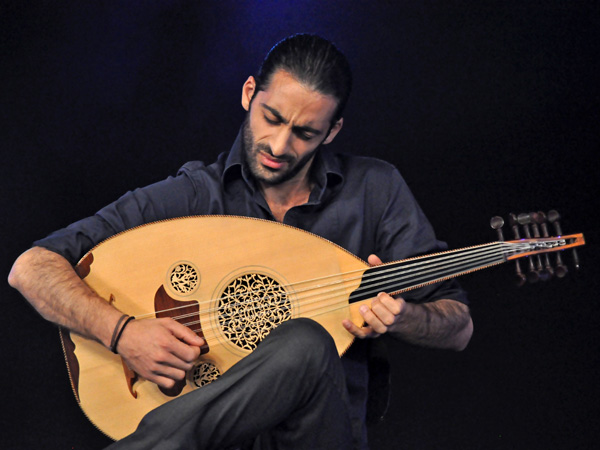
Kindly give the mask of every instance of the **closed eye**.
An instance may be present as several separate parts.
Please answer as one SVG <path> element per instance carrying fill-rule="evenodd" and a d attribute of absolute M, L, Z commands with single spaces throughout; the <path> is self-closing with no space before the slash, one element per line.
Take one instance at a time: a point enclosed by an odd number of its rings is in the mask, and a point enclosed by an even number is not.
<path fill-rule="evenodd" d="M 277 126 L 281 124 L 288 124 L 288 121 L 283 118 L 276 109 L 272 108 L 264 103 L 261 103 L 261 107 L 263 108 L 263 117 L 266 122 L 270 125 Z M 313 128 L 309 126 L 293 126 L 292 129 L 293 133 L 301 140 L 308 141 L 321 134 L 320 130 Z"/>
<path fill-rule="evenodd" d="M 314 134 L 306 131 L 302 129 L 294 129 L 294 133 L 299 139 L 303 140 L 308 141 L 314 137 Z"/>
<path fill-rule="evenodd" d="M 272 125 L 277 125 L 281 123 L 282 122 L 278 119 L 274 119 L 270 118 L 265 115 L 263 115 L 264 118 L 266 122 Z"/>

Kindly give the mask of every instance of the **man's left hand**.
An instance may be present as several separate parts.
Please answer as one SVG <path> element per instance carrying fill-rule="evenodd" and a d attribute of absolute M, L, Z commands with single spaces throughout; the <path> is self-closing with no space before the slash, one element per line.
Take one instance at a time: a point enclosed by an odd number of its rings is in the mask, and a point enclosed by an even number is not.
<path fill-rule="evenodd" d="M 386 333 L 390 327 L 397 321 L 406 307 L 406 302 L 401 298 L 394 298 L 384 292 L 380 292 L 370 306 L 365 304 L 360 307 L 359 310 L 366 324 L 365 326 L 359 327 L 349 320 L 345 320 L 342 322 L 345 328 L 352 334 L 359 339 L 374 338 Z M 369 264 L 373 266 L 382 264 L 381 259 L 375 255 L 370 255 L 368 259 Z"/>

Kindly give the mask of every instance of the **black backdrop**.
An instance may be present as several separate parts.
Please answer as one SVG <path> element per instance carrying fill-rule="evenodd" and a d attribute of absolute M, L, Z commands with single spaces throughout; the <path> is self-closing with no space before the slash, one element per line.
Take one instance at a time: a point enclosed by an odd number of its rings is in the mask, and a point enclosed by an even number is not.
<path fill-rule="evenodd" d="M 388 418 L 371 429 L 372 449 L 503 449 L 596 448 L 598 405 L 598 288 L 595 247 L 598 237 L 598 127 L 598 3 L 591 1 L 534 1 L 509 2 L 413 1 L 330 2 L 310 1 L 157 1 L 51 2 L 4 1 L 0 7 L 1 181 L 2 273 L 7 274 L 14 259 L 35 239 L 93 212 L 125 191 L 167 177 L 188 159 L 212 160 L 231 145 L 244 114 L 239 102 L 242 84 L 274 42 L 294 32 L 316 32 L 333 40 L 347 53 L 355 73 L 355 89 L 345 117 L 345 127 L 334 143 L 335 149 L 381 157 L 398 166 L 438 232 L 453 248 L 496 239 L 488 224 L 492 215 L 556 208 L 562 213 L 565 232 L 585 232 L 588 245 L 580 251 L 583 269 L 561 280 L 515 288 L 510 265 L 467 276 L 461 281 L 470 293 L 476 332 L 468 349 L 458 354 L 395 345 L 391 353 L 395 386 Z M 109 442 L 82 415 L 70 392 L 56 328 L 42 320 L 5 282 L 2 286 L 2 395 L 0 444 L 2 448 L 99 449 Z"/>

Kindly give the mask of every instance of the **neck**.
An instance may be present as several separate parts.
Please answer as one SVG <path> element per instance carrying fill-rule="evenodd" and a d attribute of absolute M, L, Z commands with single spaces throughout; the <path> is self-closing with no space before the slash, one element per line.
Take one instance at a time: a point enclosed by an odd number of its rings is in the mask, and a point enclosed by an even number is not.
<path fill-rule="evenodd" d="M 270 208 L 273 215 L 277 221 L 282 222 L 286 212 L 293 207 L 304 204 L 308 201 L 311 192 L 312 186 L 309 175 L 308 165 L 294 177 L 280 184 L 275 185 L 271 185 L 264 183 L 258 183 L 266 201 Z"/>

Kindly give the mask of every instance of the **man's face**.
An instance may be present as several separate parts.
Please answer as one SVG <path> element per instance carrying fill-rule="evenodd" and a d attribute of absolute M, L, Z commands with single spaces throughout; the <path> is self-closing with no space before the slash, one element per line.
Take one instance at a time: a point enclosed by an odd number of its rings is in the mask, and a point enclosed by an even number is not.
<path fill-rule="evenodd" d="M 286 72 L 278 71 L 273 76 L 267 89 L 256 92 L 254 88 L 254 80 L 251 76 L 244 86 L 242 103 L 248 112 L 243 128 L 243 135 L 246 160 L 253 176 L 260 182 L 269 185 L 277 185 L 293 179 L 301 181 L 305 178 L 319 145 L 329 143 L 341 128 L 341 119 L 331 127 L 331 121 L 338 103 L 334 97 L 311 90 L 302 85 Z"/>

